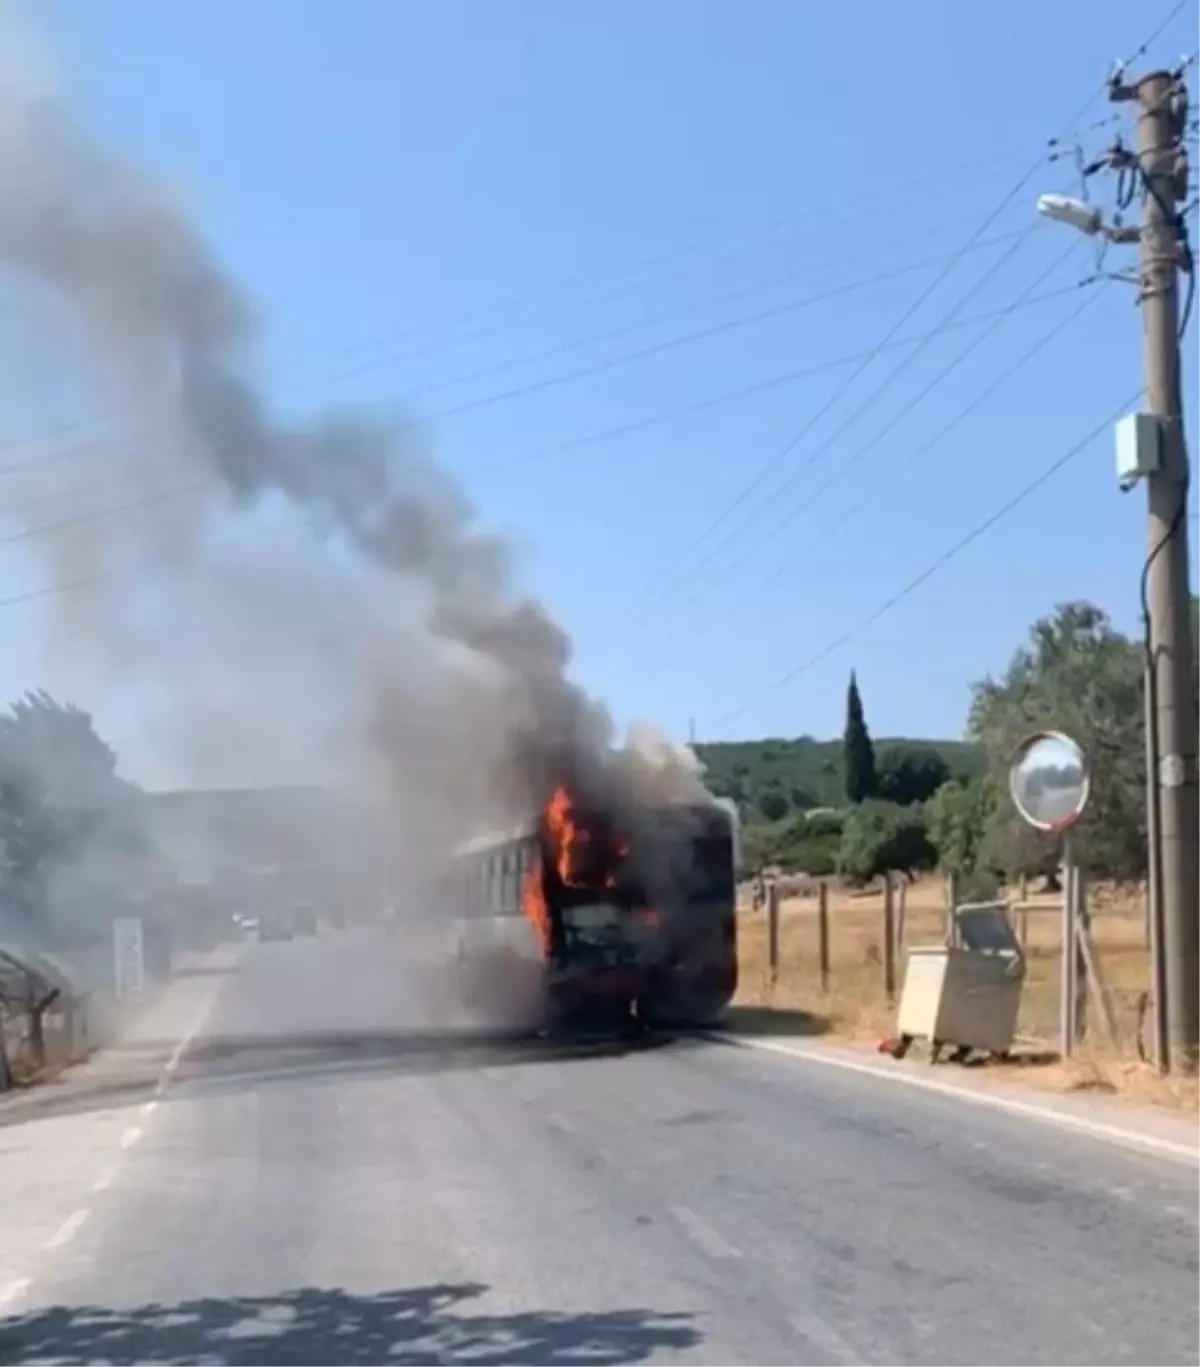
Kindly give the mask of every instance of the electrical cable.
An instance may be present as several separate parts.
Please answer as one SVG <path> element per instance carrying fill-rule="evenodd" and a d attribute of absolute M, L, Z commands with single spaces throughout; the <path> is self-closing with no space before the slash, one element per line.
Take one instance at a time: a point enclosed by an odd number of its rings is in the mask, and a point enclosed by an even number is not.
<path fill-rule="evenodd" d="M 539 378 L 505 390 L 501 390 L 392 424 L 396 432 L 417 428 L 601 374 L 772 319 L 845 296 L 859 290 L 924 271 L 947 260 L 944 253 L 920 260 L 743 314 L 591 362 L 579 368 Z M 0 466 L 0 477 L 105 449 L 95 442 L 48 453 Z M 982 250 L 1023 235 L 1027 230 L 1022 228 L 973 244 L 970 250 Z M 408 395 L 359 407 L 361 412 L 376 412 L 407 401 Z M 603 339 L 603 334 L 580 343 L 567 343 L 548 349 L 540 358 Z M 485 370 L 444 384 L 461 383 L 489 372 Z M 638 330 L 643 324 L 638 323 L 610 334 Z M 528 363 L 534 357 L 524 357 L 520 363 Z M 954 259 L 963 254 L 960 248 Z M 509 368 L 506 362 L 498 369 Z"/>
<path fill-rule="evenodd" d="M 670 268 L 621 285 L 581 303 L 606 302 L 654 285 L 680 273 L 672 267 L 683 258 L 712 255 L 751 246 L 772 233 L 787 232 L 813 221 L 872 204 L 891 200 L 894 196 L 941 180 L 945 173 L 906 180 L 902 186 L 852 197 L 744 235 L 669 252 L 613 271 L 594 273 L 549 286 L 545 290 L 445 319 L 418 324 L 371 343 L 362 343 L 335 351 L 331 360 L 363 352 L 390 351 L 397 342 L 414 335 L 451 328 L 501 310 L 542 302 L 577 287 L 619 279 L 631 272 L 666 264 Z M 422 358 L 451 346 L 460 346 L 502 333 L 531 320 L 507 317 L 485 329 L 454 338 L 440 346 L 424 346 L 391 358 L 391 362 Z M 60 424 L 46 433 L 0 441 L 0 450 L 28 446 L 108 425 L 100 421 L 82 420 Z M 388 362 L 372 361 L 345 369 L 322 373 L 300 387 L 311 390 L 314 383 L 333 383 L 360 377 Z M 1009 163 L 1019 155 L 1015 152 L 977 159 L 958 168 L 958 174 Z"/>
<path fill-rule="evenodd" d="M 468 467 L 464 473 L 469 477 L 480 477 L 502 472 L 518 466 L 543 461 L 583 447 L 623 437 L 684 417 L 732 403 L 853 363 L 867 353 L 862 350 L 786 371 L 682 405 L 656 410 L 641 418 L 584 433 L 516 456 L 478 466 Z M 933 334 L 941 336 L 986 322 L 1006 310 L 994 310 L 969 316 Z M 897 340 L 890 349 L 904 349 L 932 334 L 928 332 L 908 335 Z M 23 500 L 21 504 L 0 508 L 0 516 L 25 516 L 29 501 Z M 1053 290 L 1027 299 L 1026 306 L 1032 306 L 1058 297 L 1065 291 Z M 65 489 L 38 502 L 55 502 L 80 495 L 80 489 Z M 107 482 L 88 485 L 86 491 L 106 490 L 111 486 Z"/>
<path fill-rule="evenodd" d="M 1143 392 L 1139 389 L 1129 396 L 1108 416 L 1065 452 L 1060 455 L 1015 494 L 869 614 L 798 666 L 788 671 L 760 693 L 705 728 L 706 733 L 713 734 L 723 729 L 826 659 L 892 610 L 1041 488 L 1062 468 L 1077 457 L 1110 428 L 1112 424 L 1138 400 Z"/>
<path fill-rule="evenodd" d="M 779 509 L 779 501 L 807 473 L 842 434 L 871 406 L 926 348 L 923 343 L 903 357 L 893 368 L 833 430 L 771 493 L 770 497 L 738 522 L 696 562 L 689 569 L 686 581 L 693 602 L 704 592 L 703 580 L 697 585 L 697 576 L 704 570 L 755 521 L 766 512 Z M 940 320 L 939 324 L 950 322 L 1012 258 L 1036 230 L 1030 227 L 989 268 Z M 654 609 L 671 598 L 674 589 L 669 585 L 632 617 L 631 622 L 643 622 L 638 638 L 652 629 L 656 635 L 661 628 L 654 626 Z M 764 540 L 759 540 L 719 572 L 725 578 L 761 550 Z M 793 510 L 785 509 L 765 538 L 768 543 L 788 527 Z M 829 407 L 827 403 L 784 450 L 791 450 Z M 918 398 L 923 398 L 928 391 L 928 386 Z"/>
<path fill-rule="evenodd" d="M 807 265 L 768 279 L 741 286 L 710 298 L 688 301 L 651 316 L 632 320 L 584 337 L 571 339 L 516 357 L 510 358 L 403 393 L 394 401 L 399 405 L 410 405 L 424 396 L 472 382 L 647 329 L 703 309 L 718 307 L 764 290 L 777 288 L 808 276 L 825 272 L 845 262 L 878 255 L 876 250 L 867 249 L 814 265 Z M 856 288 L 889 281 L 940 263 L 947 254 L 940 254 L 892 271 L 875 273 L 846 284 Z M 1016 236 L 1024 230 L 1018 229 L 977 243 L 974 250 L 982 250 Z M 923 240 L 941 231 L 940 227 L 917 235 L 907 241 Z M 417 421 L 427 422 L 447 415 L 436 412 Z M 832 296 L 822 292 L 813 298 L 819 303 Z"/>
<path fill-rule="evenodd" d="M 620 437 L 736 401 L 855 362 L 866 353 L 860 351 L 780 374 L 685 405 L 659 411 L 625 424 L 601 429 L 501 462 L 467 471 L 468 475 L 488 474 L 522 464 L 548 459 L 575 449 Z M 201 481 L 192 481 L 182 485 L 153 491 L 117 506 L 50 521 L 0 540 L 0 546 L 67 528 L 78 522 L 87 522 L 132 511 L 149 504 L 202 491 L 210 486 Z M 987 311 L 966 317 L 949 326 L 897 339 L 891 349 L 899 349 L 1002 317 L 1013 311 L 1011 305 L 1002 309 Z M 1020 307 L 1031 307 L 1075 292 L 1070 288 L 1047 291 L 1026 299 Z M 21 515 L 24 510 L 19 507 L 0 508 L 0 516 Z"/>
<path fill-rule="evenodd" d="M 803 440 L 819 421 L 857 381 L 904 326 L 947 278 L 964 255 L 1011 202 L 1042 164 L 1040 159 L 1011 190 L 946 265 L 867 354 L 853 372 L 810 417 L 806 423 L 762 466 L 729 504 L 707 523 L 699 535 L 685 545 L 650 582 L 659 591 L 646 600 L 644 591 L 639 591 L 609 620 L 609 629 L 630 621 L 636 622 L 672 595 L 675 577 L 691 579 L 698 568 L 703 568 L 758 514 L 752 511 L 749 519 L 744 518 L 695 565 L 683 571 L 689 559 L 728 519 L 742 507 Z M 1014 245 L 1018 248 L 1035 230 L 1031 224 Z"/>
<path fill-rule="evenodd" d="M 519 466 L 552 458 L 584 446 L 633 434 L 682 417 L 691 416 L 859 361 L 877 349 L 870 347 L 774 375 L 758 381 L 681 405 L 657 411 L 645 417 L 568 439 L 516 456 L 468 468 L 467 476 L 484 476 L 503 472 Z M 883 351 L 890 352 L 966 329 L 1008 313 L 1010 306 L 966 316 L 949 324 L 895 338 Z M 1028 299 L 1021 307 L 1031 307 L 1073 292 L 1075 287 L 1045 291 Z"/>
<path fill-rule="evenodd" d="M 728 516 L 739 508 L 775 467 L 781 463 L 817 420 L 857 379 L 865 368 L 861 366 L 806 426 L 796 439 L 790 442 L 751 479 L 738 496 L 667 564 L 650 582 L 666 592 L 653 595 L 650 602 L 651 610 L 673 593 L 672 580 L 696 549 L 704 544 L 712 533 L 720 527 Z M 1045 158 L 1041 156 L 1016 183 L 989 217 L 982 223 L 964 246 L 964 250 L 983 233 L 1039 170 Z M 643 592 L 639 590 L 616 613 L 609 623 L 610 629 L 626 620 L 631 614 L 635 622 L 646 612 Z M 1129 60 L 1133 61 L 1144 52 L 1188 5 L 1188 0 L 1179 0 Z M 1090 95 L 1078 111 L 1067 123 L 1067 132 L 1049 141 L 1052 148 L 1070 136 L 1070 132 L 1090 111 L 1102 92 L 1098 89 Z M 895 327 L 900 327 L 953 269 L 953 263 L 918 299 Z M 696 571 L 694 567 L 686 572 L 689 578 Z M 729 544 L 727 538 L 720 545 Z"/>
<path fill-rule="evenodd" d="M 804 543 L 799 554 L 792 556 L 754 586 L 754 592 L 758 593 L 776 583 L 785 575 L 810 560 L 815 552 L 846 526 L 925 456 L 955 431 L 996 393 L 1039 355 L 1104 294 L 1103 288 L 1097 287 L 1084 297 L 1080 304 L 1057 322 L 931 437 L 915 449 L 837 518 L 827 523 L 818 535 Z M 661 658 L 650 661 L 641 667 L 642 676 L 649 676 L 678 656 L 666 652 Z M 901 414 L 856 454 L 864 454 L 900 420 Z M 712 619 L 706 619 L 698 637 L 689 635 L 689 646 L 705 639 L 713 624 Z M 840 465 L 818 494 L 846 473 L 852 462 Z M 977 341 L 981 343 L 990 335 L 990 331 Z"/>
<path fill-rule="evenodd" d="M 789 233 L 811 222 L 862 209 L 942 180 L 942 173 L 932 173 L 928 176 L 906 180 L 900 185 L 855 196 L 736 235 L 676 249 L 613 270 L 587 274 L 554 284 L 529 296 L 520 296 L 446 319 L 429 321 L 387 336 L 380 342 L 359 344 L 340 354 L 389 348 L 398 340 L 410 335 L 440 331 L 531 303 L 541 303 L 577 289 L 620 280 L 629 273 L 649 270 L 653 272 L 644 278 L 617 284 L 616 289 L 579 302 L 588 303 L 607 302 L 687 272 L 690 267 L 676 269 L 678 262 L 699 257 L 701 264 L 710 257 L 751 249 L 765 237 Z M 396 358 L 401 360 L 424 356 L 434 351 L 481 340 L 527 322 L 529 318 L 505 319 L 484 329 L 461 336 L 433 348 L 423 347 Z M 948 174 L 968 174 L 974 171 L 1009 164 L 1022 154 L 1011 152 L 969 161 Z M 355 378 L 375 367 L 369 365 L 338 374 L 335 378 Z"/>

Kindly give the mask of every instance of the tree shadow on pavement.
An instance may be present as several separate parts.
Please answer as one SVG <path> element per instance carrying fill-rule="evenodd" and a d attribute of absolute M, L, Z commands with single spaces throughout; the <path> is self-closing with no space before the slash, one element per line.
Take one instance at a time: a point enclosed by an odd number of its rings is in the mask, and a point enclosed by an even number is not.
<path fill-rule="evenodd" d="M 510 1313 L 468 1312 L 461 1307 L 489 1290 L 484 1284 L 436 1284 L 361 1296 L 339 1289 L 302 1288 L 280 1294 L 231 1298 L 204 1297 L 173 1304 L 149 1304 L 130 1309 L 89 1306 L 55 1306 L 0 1320 L 0 1362 L 108 1363 L 399 1364 L 403 1363 L 604 1365 L 644 1362 L 658 1352 L 676 1353 L 697 1345 L 702 1337 L 687 1314 L 634 1309 L 584 1313 L 529 1311 Z"/>

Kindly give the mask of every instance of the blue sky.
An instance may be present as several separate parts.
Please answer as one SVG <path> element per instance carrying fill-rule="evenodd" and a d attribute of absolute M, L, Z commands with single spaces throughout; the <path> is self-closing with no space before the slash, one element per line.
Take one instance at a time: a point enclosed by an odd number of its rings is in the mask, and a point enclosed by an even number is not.
<path fill-rule="evenodd" d="M 576 674 L 615 711 L 705 738 L 840 731 L 847 674 L 855 666 L 876 734 L 954 735 L 963 729 L 970 680 L 1002 666 L 1032 619 L 1066 598 L 1092 598 L 1132 629 L 1145 540 L 1144 495 L 1117 492 L 1107 433 L 1005 519 L 877 621 L 782 688 L 770 685 L 839 639 L 1110 414 L 1140 382 L 1139 329 L 1130 287 L 1110 282 L 1073 324 L 1092 255 L 1050 224 L 1021 241 L 1039 191 L 1074 188 L 1069 163 L 1048 164 L 996 213 L 1051 136 L 1064 133 L 1117 54 L 1130 54 L 1171 9 L 1117 4 L 811 6 L 791 0 L 571 0 L 352 0 L 39 0 L 32 8 L 57 49 L 74 99 L 94 128 L 169 179 L 263 313 L 272 390 L 294 412 L 357 401 L 420 418 L 439 457 L 463 479 L 486 519 L 517 539 L 525 582 L 553 607 L 577 642 Z M 6 609 L 5 694 L 45 681 L 69 694 L 70 679 L 43 677 L 36 601 Z M 1196 18 L 1184 8 L 1148 55 L 1168 62 L 1196 48 Z M 937 434 L 1058 324 L 1063 330 L 940 441 Z M 38 586 L 40 570 L 4 547 L 0 594 Z M 1092 151 L 1116 130 L 1100 97 L 1077 128 Z M 896 325 L 991 214 L 995 220 L 906 323 Z M 1189 411 L 1196 403 L 1195 326 L 1188 340 Z M 928 339 L 866 358 L 890 334 Z M 976 347 L 944 380 L 931 384 L 970 344 Z M 1033 298 L 987 329 L 1024 291 Z"/>

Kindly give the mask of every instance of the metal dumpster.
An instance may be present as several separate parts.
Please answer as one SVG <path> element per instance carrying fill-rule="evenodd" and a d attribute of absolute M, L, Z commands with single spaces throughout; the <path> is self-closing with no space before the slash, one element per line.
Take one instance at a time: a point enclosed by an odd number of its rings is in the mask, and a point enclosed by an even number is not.
<path fill-rule="evenodd" d="M 1006 903 L 989 903 L 960 907 L 954 912 L 955 943 L 914 947 L 908 951 L 897 1031 L 902 1050 L 917 1038 L 929 1040 L 935 1059 L 944 1046 L 951 1046 L 963 1053 L 979 1049 L 999 1056 L 1009 1053 L 1014 1039 L 1026 964 L 1010 922 Z"/>

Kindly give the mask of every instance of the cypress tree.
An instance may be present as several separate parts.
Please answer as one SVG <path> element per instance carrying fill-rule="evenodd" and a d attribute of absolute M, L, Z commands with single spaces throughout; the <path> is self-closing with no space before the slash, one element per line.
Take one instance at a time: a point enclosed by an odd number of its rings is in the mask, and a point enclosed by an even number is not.
<path fill-rule="evenodd" d="M 846 720 L 843 743 L 843 761 L 846 798 L 851 803 L 859 803 L 875 795 L 877 786 L 877 775 L 874 749 L 865 721 L 863 706 L 854 671 L 852 670 L 847 693 Z"/>

